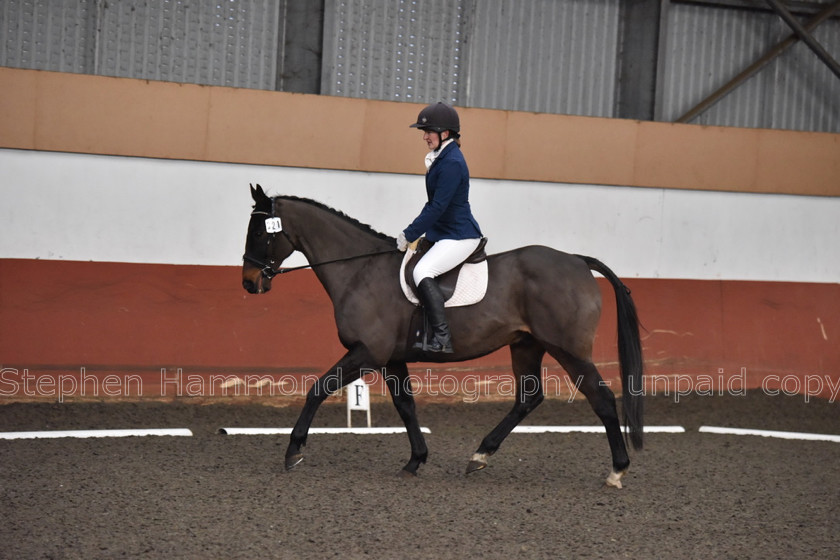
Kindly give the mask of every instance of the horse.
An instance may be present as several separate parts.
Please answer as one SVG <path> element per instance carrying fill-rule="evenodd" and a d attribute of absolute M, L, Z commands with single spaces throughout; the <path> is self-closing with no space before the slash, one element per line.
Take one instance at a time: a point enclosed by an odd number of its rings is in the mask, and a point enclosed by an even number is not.
<path fill-rule="evenodd" d="M 316 201 L 292 196 L 269 197 L 259 185 L 250 188 L 254 204 L 248 227 L 242 273 L 242 285 L 250 294 L 268 293 L 275 275 L 294 269 L 281 269 L 281 263 L 296 250 L 305 256 L 310 266 L 332 301 L 339 340 L 348 351 L 310 387 L 284 456 L 287 471 L 301 463 L 309 429 L 320 404 L 330 395 L 370 371 L 382 371 L 394 406 L 406 428 L 411 450 L 410 458 L 398 473 L 405 477 L 417 476 L 419 466 L 427 461 L 428 451 L 418 420 L 407 364 L 415 362 L 454 362 L 477 358 L 509 346 L 516 389 L 513 408 L 482 441 L 466 465 L 467 474 L 483 469 L 510 432 L 544 400 L 541 366 L 546 352 L 561 364 L 604 425 L 612 457 L 612 467 L 604 484 L 619 488 L 630 463 L 624 435 L 636 450 L 643 448 L 643 365 L 637 312 L 629 290 L 607 266 L 594 258 L 569 254 L 544 246 L 530 246 L 487 256 L 489 280 L 485 298 L 473 305 L 446 309 L 455 349 L 453 354 L 428 354 L 409 343 L 409 326 L 414 307 L 405 296 L 397 279 L 403 255 L 396 250 L 395 239 Z M 601 311 L 601 293 L 592 271 L 605 276 L 614 289 L 617 308 L 619 366 L 623 392 L 623 418 L 626 430 L 623 435 L 614 396 L 592 361 L 592 349 Z"/>

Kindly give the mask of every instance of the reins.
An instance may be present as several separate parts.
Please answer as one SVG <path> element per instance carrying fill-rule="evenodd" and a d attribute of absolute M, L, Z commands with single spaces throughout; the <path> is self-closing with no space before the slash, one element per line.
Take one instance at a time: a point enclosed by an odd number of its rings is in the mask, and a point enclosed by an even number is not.
<path fill-rule="evenodd" d="M 270 278 L 274 276 L 308 268 L 314 268 L 320 266 L 362 258 L 398 252 L 398 249 L 393 249 L 380 251 L 356 255 L 315 263 L 303 265 L 291 268 L 271 269 L 271 274 Z M 244 259 L 255 264 L 255 259 L 250 259 L 247 255 Z"/>

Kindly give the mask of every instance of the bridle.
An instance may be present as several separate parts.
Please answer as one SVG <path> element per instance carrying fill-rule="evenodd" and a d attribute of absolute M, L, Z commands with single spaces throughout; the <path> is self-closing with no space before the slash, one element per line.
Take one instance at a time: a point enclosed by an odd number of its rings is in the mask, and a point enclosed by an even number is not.
<path fill-rule="evenodd" d="M 243 256 L 243 260 L 259 268 L 262 276 L 267 279 L 270 280 L 277 275 L 308 268 L 312 268 L 329 264 L 347 261 L 365 257 L 394 253 L 398 251 L 397 247 L 392 249 L 373 252 L 308 264 L 290 268 L 279 269 L 274 266 L 276 262 L 273 258 L 269 258 L 268 264 L 250 255 L 246 252 Z M 294 247 L 290 237 L 282 227 L 274 231 L 269 231 L 268 223 L 272 220 L 279 220 L 274 211 L 274 202 L 272 199 L 272 211 L 268 212 L 260 210 L 254 210 L 250 216 L 261 215 L 267 216 L 266 221 L 266 232 L 268 236 L 267 245 L 267 254 L 271 255 L 271 245 L 275 238 L 278 232 L 283 234 L 289 243 Z"/>
<path fill-rule="evenodd" d="M 274 265 L 276 261 L 272 258 L 266 263 L 250 255 L 246 251 L 243 256 L 243 260 L 259 268 L 262 276 L 267 279 L 271 279 L 278 274 L 288 271 L 286 270 L 275 269 Z M 267 254 L 271 255 L 271 245 L 277 234 L 276 232 L 270 232 L 268 228 L 268 221 L 275 218 L 274 214 L 273 201 L 272 202 L 272 212 L 268 212 L 260 210 L 254 210 L 250 216 L 261 215 L 267 216 L 266 221 L 266 232 L 268 237 L 267 244 Z M 278 230 L 284 235 L 291 245 L 291 240 L 283 229 Z"/>

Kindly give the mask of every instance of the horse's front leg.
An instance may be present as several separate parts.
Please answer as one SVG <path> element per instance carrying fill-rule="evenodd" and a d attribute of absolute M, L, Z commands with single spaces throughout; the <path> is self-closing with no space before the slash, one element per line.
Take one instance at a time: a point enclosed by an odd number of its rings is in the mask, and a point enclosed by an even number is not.
<path fill-rule="evenodd" d="M 401 476 L 410 477 L 416 475 L 420 464 L 425 463 L 428 455 L 427 447 L 417 418 L 414 398 L 407 366 L 405 362 L 387 364 L 385 379 L 395 407 L 405 425 L 410 443 L 411 449 L 411 456 L 408 462 L 400 472 Z"/>
<path fill-rule="evenodd" d="M 363 368 L 375 369 L 378 364 L 374 364 L 367 351 L 363 346 L 357 346 L 346 354 L 310 388 L 307 394 L 305 404 L 291 434 L 285 457 L 285 470 L 290 470 L 299 464 L 303 459 L 302 448 L 305 446 L 309 429 L 319 406 L 328 396 L 360 377 Z"/>

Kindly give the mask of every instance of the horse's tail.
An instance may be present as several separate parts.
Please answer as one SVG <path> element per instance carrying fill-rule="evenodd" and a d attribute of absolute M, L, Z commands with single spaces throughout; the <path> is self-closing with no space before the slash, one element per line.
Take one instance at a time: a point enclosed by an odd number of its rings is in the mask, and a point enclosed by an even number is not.
<path fill-rule="evenodd" d="M 623 389 L 623 409 L 626 432 L 635 449 L 641 449 L 643 445 L 643 362 L 639 329 L 639 323 L 635 306 L 629 290 L 617 276 L 608 267 L 598 260 L 587 256 L 577 255 L 593 270 L 607 278 L 615 291 L 617 310 L 619 363 Z"/>

